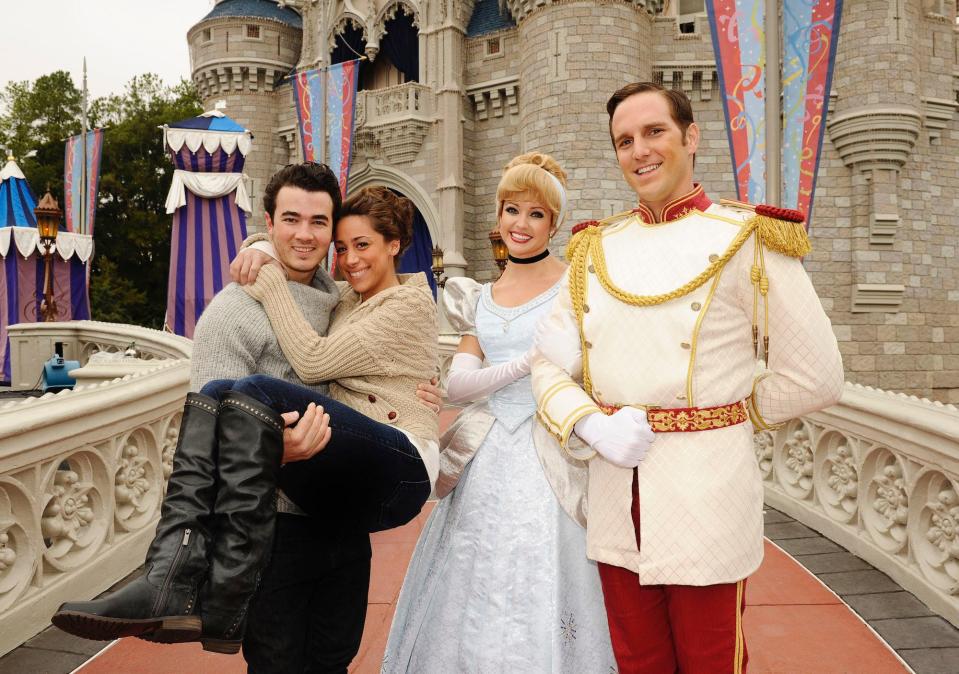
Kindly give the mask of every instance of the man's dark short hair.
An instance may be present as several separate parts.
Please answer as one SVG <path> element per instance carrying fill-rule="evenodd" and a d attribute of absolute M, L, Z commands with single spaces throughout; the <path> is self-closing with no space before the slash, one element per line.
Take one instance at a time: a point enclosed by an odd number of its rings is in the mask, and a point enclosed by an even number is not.
<path fill-rule="evenodd" d="M 650 92 L 656 92 L 665 97 L 669 106 L 672 118 L 679 128 L 685 143 L 686 132 L 688 128 L 694 121 L 691 103 L 686 94 L 679 90 L 666 88 L 654 82 L 635 82 L 623 86 L 612 95 L 608 101 L 606 107 L 609 117 L 609 129 L 611 141 L 615 143 L 613 138 L 611 125 L 614 112 L 623 101 L 634 95 Z"/>
<path fill-rule="evenodd" d="M 276 198 L 278 193 L 282 187 L 288 186 L 300 188 L 308 192 L 325 192 L 330 196 L 333 206 L 332 220 L 336 220 L 342 205 L 342 197 L 337 178 L 327 165 L 316 162 L 305 162 L 297 164 L 290 164 L 276 172 L 271 178 L 264 191 L 263 202 L 264 208 L 271 218 L 275 218 Z"/>

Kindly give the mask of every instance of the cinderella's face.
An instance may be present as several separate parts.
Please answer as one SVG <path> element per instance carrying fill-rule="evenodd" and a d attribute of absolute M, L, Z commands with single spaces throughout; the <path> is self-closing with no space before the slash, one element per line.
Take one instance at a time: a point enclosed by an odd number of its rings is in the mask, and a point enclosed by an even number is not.
<path fill-rule="evenodd" d="M 541 252 L 547 247 L 552 231 L 553 214 L 543 201 L 531 193 L 515 194 L 504 200 L 499 220 L 499 232 L 511 255 L 520 258 L 531 257 Z"/>

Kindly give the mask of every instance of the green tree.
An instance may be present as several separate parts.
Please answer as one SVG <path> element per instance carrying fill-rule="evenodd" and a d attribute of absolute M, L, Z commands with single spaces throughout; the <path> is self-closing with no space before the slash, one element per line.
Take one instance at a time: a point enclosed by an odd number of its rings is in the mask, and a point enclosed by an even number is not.
<path fill-rule="evenodd" d="M 157 76 L 148 74 L 132 78 L 122 94 L 99 99 L 91 106 L 91 118 L 105 128 L 99 193 L 100 199 L 94 227 L 96 249 L 92 277 L 91 299 L 93 316 L 110 313 L 113 320 L 158 328 L 162 327 L 165 313 L 172 219 L 165 212 L 165 202 L 173 166 L 162 145 L 161 125 L 199 114 L 203 111 L 193 85 L 183 81 L 172 87 L 165 87 Z M 117 292 L 125 293 L 124 309 L 117 315 L 117 307 L 98 302 L 113 303 Z M 135 297 L 125 292 L 125 288 L 135 288 L 143 295 Z"/>
<path fill-rule="evenodd" d="M 62 194 L 63 176 L 64 141 L 70 136 L 79 133 L 81 126 L 81 94 L 67 71 L 57 71 L 37 78 L 33 83 L 27 81 L 9 82 L 0 94 L 0 146 L 12 152 L 36 192 L 43 192 L 48 184 L 55 194 Z"/>
<path fill-rule="evenodd" d="M 202 108 L 194 88 L 186 81 L 167 87 L 155 74 L 135 76 L 121 93 L 94 100 L 89 108 L 89 127 L 104 129 L 99 198 L 94 230 L 95 248 L 91 277 L 91 310 L 94 319 L 162 328 L 165 311 L 172 219 L 165 212 L 165 200 L 173 167 L 162 146 L 161 125 L 200 114 Z M 81 131 L 80 95 L 67 72 L 58 71 L 31 82 L 9 82 L 0 93 L 0 145 L 13 151 L 38 198 L 48 185 L 63 205 L 63 165 L 66 138 Z M 34 157 L 24 156 L 35 149 Z"/>

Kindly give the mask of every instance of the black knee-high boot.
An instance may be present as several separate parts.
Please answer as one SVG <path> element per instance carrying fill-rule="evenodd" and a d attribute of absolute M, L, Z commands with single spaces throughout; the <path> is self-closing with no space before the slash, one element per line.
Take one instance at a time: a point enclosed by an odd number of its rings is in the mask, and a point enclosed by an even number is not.
<path fill-rule="evenodd" d="M 208 553 L 212 538 L 210 527 L 216 493 L 216 433 L 218 404 L 215 399 L 191 392 L 186 400 L 170 477 L 155 537 L 147 553 L 144 574 L 116 592 L 92 601 L 64 603 L 52 618 L 52 623 L 67 632 L 89 639 L 110 640 L 125 636 L 154 636 L 168 642 L 196 640 L 201 632 L 201 620 L 197 612 L 197 597 L 208 570 Z"/>
<path fill-rule="evenodd" d="M 205 650 L 235 654 L 241 647 L 248 607 L 269 559 L 275 525 L 276 503 L 275 496 L 283 450 L 283 420 L 280 415 L 258 401 L 244 394 L 231 392 L 221 399 L 218 426 L 218 491 L 214 508 L 217 532 L 212 551 L 209 578 L 201 592 L 200 611 L 203 621 L 202 643 Z"/>

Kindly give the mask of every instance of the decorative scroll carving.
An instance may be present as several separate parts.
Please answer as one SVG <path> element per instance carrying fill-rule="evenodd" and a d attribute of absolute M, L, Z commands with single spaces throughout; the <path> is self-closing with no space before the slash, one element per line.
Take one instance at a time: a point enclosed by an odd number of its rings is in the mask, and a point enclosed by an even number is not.
<path fill-rule="evenodd" d="M 784 429 L 787 438 L 777 449 L 774 453 L 775 472 L 781 485 L 792 497 L 802 499 L 809 498 L 812 493 L 813 455 L 809 430 L 802 422 L 794 421 L 787 425 Z"/>
<path fill-rule="evenodd" d="M 773 457 L 775 442 L 773 435 L 769 431 L 764 431 L 757 434 L 754 438 L 754 447 L 760 472 L 764 480 L 768 479 L 772 476 L 773 468 Z"/>
<path fill-rule="evenodd" d="M 823 446 L 817 449 L 816 456 L 817 469 L 816 474 L 817 481 L 816 488 L 817 494 L 823 506 L 833 518 L 842 521 L 849 521 L 856 516 L 858 509 L 859 480 L 856 455 L 853 442 L 840 434 L 828 433 L 821 437 L 820 442 Z"/>
<path fill-rule="evenodd" d="M 156 445 L 151 434 L 138 430 L 121 442 L 115 475 L 115 514 L 117 525 L 125 530 L 133 530 L 138 528 L 155 514 L 163 490 L 160 480 L 161 471 L 156 470 L 155 460 L 150 456 Z"/>
<path fill-rule="evenodd" d="M 914 507 L 910 513 L 909 530 L 910 544 L 920 568 L 927 579 L 938 588 L 952 596 L 959 596 L 959 498 L 955 482 L 935 469 L 926 473 L 918 479 L 914 495 Z"/>

